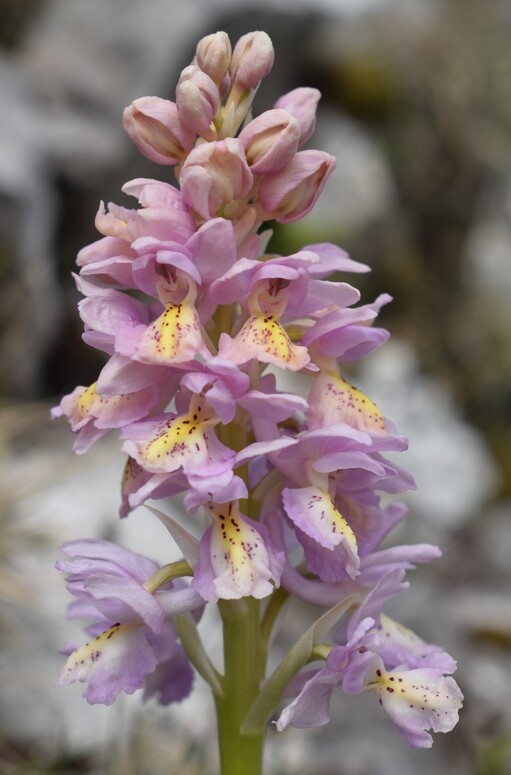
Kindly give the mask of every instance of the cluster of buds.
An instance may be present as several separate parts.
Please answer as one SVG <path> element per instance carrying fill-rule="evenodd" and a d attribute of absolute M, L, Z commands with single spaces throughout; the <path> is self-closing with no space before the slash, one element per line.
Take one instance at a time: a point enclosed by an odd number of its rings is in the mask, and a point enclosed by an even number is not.
<path fill-rule="evenodd" d="M 185 493 L 184 504 L 195 529 L 188 531 L 167 518 L 186 560 L 159 569 L 151 561 L 102 541 L 72 542 L 63 549 L 72 558 L 58 566 L 70 574 L 70 590 L 78 598 L 73 613 L 91 618 L 91 642 L 71 652 L 60 682 L 86 681 L 89 702 L 112 702 L 119 692 L 142 688 L 165 703 L 184 696 L 192 687 L 191 669 L 173 624 L 182 614 L 197 616 L 206 603 L 243 598 L 270 599 L 280 585 L 292 596 L 321 607 L 337 606 L 349 597 L 348 615 L 324 653 L 325 665 L 317 669 L 279 719 L 278 728 L 326 723 L 331 690 L 339 684 L 348 695 L 371 689 L 410 744 L 429 747 L 432 739 L 426 730 L 448 731 L 456 722 L 462 696 L 449 674 L 456 668 L 452 658 L 380 613 L 384 602 L 405 588 L 404 572 L 439 555 L 435 546 L 419 545 L 380 549 L 380 544 L 406 513 L 404 505 L 381 500 L 414 486 L 412 477 L 384 454 L 407 448 L 374 403 L 342 376 L 343 365 L 366 356 L 386 341 L 389 333 L 373 324 L 388 295 L 357 307 L 361 294 L 346 280 L 325 278 L 368 271 L 335 245 L 318 242 L 286 257 L 267 252 L 268 234 L 260 228 L 269 219 L 288 224 L 310 211 L 335 165 L 334 157 L 317 150 L 299 150 L 314 131 L 319 91 L 301 87 L 281 97 L 272 109 L 251 120 L 250 111 L 254 93 L 273 65 L 273 44 L 264 32 L 247 33 L 232 50 L 227 34 L 220 32 L 199 41 L 194 62 L 181 73 L 174 102 L 153 97 L 138 98 L 124 113 L 124 128 L 139 150 L 155 163 L 174 166 L 179 186 L 150 179 L 133 180 L 122 188 L 141 204 L 133 210 L 102 202 L 95 223 L 103 237 L 79 253 L 77 284 L 84 298 L 79 305 L 86 342 L 108 354 L 108 361 L 93 385 L 77 387 L 53 412 L 68 417 L 77 436 L 75 451 L 84 452 L 110 430 L 119 429 L 127 459 L 122 485 L 121 517 L 147 501 Z M 280 378 L 286 372 L 300 372 L 311 379 L 307 399 L 283 390 Z M 207 518 L 207 528 L 196 540 L 199 508 Z"/>
<path fill-rule="evenodd" d="M 236 223 L 236 233 L 242 253 L 257 254 L 254 239 L 243 246 L 243 239 L 255 235 L 264 221 L 275 219 L 281 222 L 289 222 L 300 218 L 311 209 L 335 164 L 335 159 L 327 153 L 313 150 L 298 150 L 314 131 L 316 106 L 320 95 L 316 89 L 299 88 L 281 98 L 274 107 L 250 122 L 249 117 L 253 97 L 261 81 L 272 67 L 274 56 L 271 40 L 264 31 L 243 35 L 232 52 L 228 36 L 224 33 L 211 34 L 198 44 L 195 63 L 184 69 L 177 85 L 175 102 L 155 97 L 138 98 L 124 111 L 124 128 L 139 150 L 153 162 L 175 166 L 183 200 L 198 223 L 220 216 Z"/>

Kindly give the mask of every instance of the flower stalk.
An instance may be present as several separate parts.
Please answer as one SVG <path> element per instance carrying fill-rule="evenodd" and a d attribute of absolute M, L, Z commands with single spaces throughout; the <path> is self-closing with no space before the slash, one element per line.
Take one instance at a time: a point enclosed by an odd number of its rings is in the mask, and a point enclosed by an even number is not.
<path fill-rule="evenodd" d="M 223 601 L 219 606 L 223 623 L 224 645 L 224 660 L 225 670 L 222 697 L 216 699 L 220 759 L 222 775 L 236 775 L 241 769 L 250 775 L 258 775 L 262 773 L 263 760 L 264 730 L 248 734 L 242 733 L 242 725 L 248 711 L 258 695 L 265 669 L 266 654 L 262 642 L 259 618 L 259 601 L 249 598 L 244 601 L 245 605 L 241 606 L 235 602 Z"/>

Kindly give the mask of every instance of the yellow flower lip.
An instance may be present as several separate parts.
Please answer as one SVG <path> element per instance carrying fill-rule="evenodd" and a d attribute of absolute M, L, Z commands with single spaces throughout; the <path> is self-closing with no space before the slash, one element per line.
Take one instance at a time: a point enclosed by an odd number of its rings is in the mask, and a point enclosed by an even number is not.
<path fill-rule="evenodd" d="M 198 315 L 193 305 L 186 303 L 175 304 L 167 303 L 164 311 L 145 331 L 137 347 L 137 357 L 163 363 L 174 363 L 191 360 L 202 342 Z"/>
<path fill-rule="evenodd" d="M 189 460 L 193 460 L 194 464 L 207 461 L 209 454 L 207 433 L 208 429 L 215 425 L 220 421 L 217 415 L 211 409 L 202 396 L 194 394 L 188 413 L 162 420 L 153 432 L 150 439 L 141 443 L 137 444 L 138 450 L 137 459 L 146 470 L 154 473 L 175 471 Z"/>
<path fill-rule="evenodd" d="M 169 282 L 161 278 L 157 284 L 158 295 L 164 307 L 164 311 L 147 327 L 137 345 L 136 352 L 136 358 L 142 362 L 169 363 L 180 363 L 193 359 L 203 342 L 200 321 L 195 306 L 195 301 L 197 293 L 195 282 L 181 273 L 178 273 L 174 282 Z"/>
<path fill-rule="evenodd" d="M 97 382 L 94 382 L 82 393 L 77 403 L 77 413 L 80 419 L 83 420 L 87 418 L 91 409 L 93 403 L 97 396 L 95 389 Z"/>

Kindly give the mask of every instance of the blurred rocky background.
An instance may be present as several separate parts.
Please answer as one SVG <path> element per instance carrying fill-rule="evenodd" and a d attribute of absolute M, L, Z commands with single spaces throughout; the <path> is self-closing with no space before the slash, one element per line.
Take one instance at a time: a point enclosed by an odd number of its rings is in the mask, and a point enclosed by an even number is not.
<path fill-rule="evenodd" d="M 169 172 L 140 158 L 121 130 L 122 107 L 148 93 L 171 98 L 179 71 L 190 61 L 198 38 L 220 28 L 234 39 L 252 29 L 265 29 L 274 41 L 277 64 L 258 95 L 258 110 L 269 108 L 280 94 L 299 85 L 317 86 L 323 93 L 314 145 L 337 155 L 338 166 L 315 212 L 301 222 L 275 231 L 272 248 L 288 254 L 305 242 L 330 239 L 373 268 L 371 275 L 356 278 L 366 302 L 385 290 L 396 298 L 380 316 L 393 339 L 350 375 L 411 440 L 405 463 L 417 477 L 418 491 L 408 498 L 412 515 L 397 539 L 441 544 L 443 559 L 411 575 L 412 586 L 392 612 L 425 638 L 442 643 L 459 659 L 458 678 L 467 699 L 458 729 L 447 736 L 437 735 L 433 751 L 410 751 L 368 697 L 335 698 L 335 722 L 321 730 L 270 733 L 267 775 L 430 775 L 507 775 L 511 770 L 511 265 L 511 47 L 511 6 L 508 0 L 267 0 L 242 4 L 229 0 L 0 0 L 0 458 L 0 641 L 0 771 L 11 774 L 80 773 L 119 775 L 207 774 L 216 772 L 213 709 L 204 687 L 170 714 L 130 697 L 111 708 L 89 707 L 80 697 L 81 687 L 52 688 L 62 660 L 57 649 L 81 635 L 63 617 L 67 598 L 62 580 L 53 569 L 59 542 L 86 535 L 113 538 L 159 559 L 169 559 L 162 529 L 141 510 L 120 525 L 116 519 L 118 483 L 122 462 L 115 439 L 105 439 L 86 458 L 74 458 L 68 428 L 48 421 L 49 407 L 77 384 L 90 384 L 101 365 L 100 357 L 83 345 L 71 272 L 78 249 L 97 238 L 92 222 L 100 199 L 128 204 L 119 189 L 124 181 L 141 176 L 165 177 Z M 282 639 L 300 633 L 311 612 L 295 609 L 288 617 Z M 208 642 L 219 643 L 216 622 L 206 622 Z"/>

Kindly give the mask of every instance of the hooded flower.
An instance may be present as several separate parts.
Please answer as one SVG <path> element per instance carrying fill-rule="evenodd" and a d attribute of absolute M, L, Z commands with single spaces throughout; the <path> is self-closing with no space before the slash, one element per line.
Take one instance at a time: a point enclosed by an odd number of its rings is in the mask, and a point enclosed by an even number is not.
<path fill-rule="evenodd" d="M 150 236 L 162 240 L 174 240 L 181 243 L 191 236 L 196 226 L 179 190 L 164 182 L 148 179 L 135 179 L 122 186 L 122 192 L 137 198 L 142 207 L 136 211 L 109 203 L 107 211 L 101 201 L 96 218 L 96 227 L 103 235 L 122 239 L 130 243 L 139 237 Z"/>
<path fill-rule="evenodd" d="M 359 554 L 357 536 L 355 531 L 357 523 L 366 539 L 364 520 L 359 517 L 352 503 L 344 512 L 342 501 L 336 499 L 338 483 L 345 487 L 345 481 L 349 482 L 353 471 L 356 477 L 358 470 L 371 475 L 376 479 L 385 479 L 387 471 L 381 460 L 380 450 L 398 450 L 406 447 L 406 440 L 381 434 L 374 434 L 357 430 L 348 425 L 339 423 L 335 425 L 313 431 L 304 432 L 292 443 L 273 456 L 273 463 L 294 486 L 286 486 L 282 491 L 282 501 L 286 515 L 294 525 L 299 539 L 303 546 L 310 569 L 324 580 L 330 582 L 342 579 L 346 575 L 355 578 L 359 572 Z M 357 519 L 352 525 L 345 516 L 353 513 Z"/>
<path fill-rule="evenodd" d="M 106 541 L 84 539 L 63 544 L 62 550 L 68 559 L 57 562 L 56 568 L 69 574 L 67 578 L 68 589 L 78 599 L 70 605 L 69 616 L 93 620 L 87 629 L 92 638 L 86 644 L 75 649 L 68 648 L 69 655 L 58 680 L 59 687 L 77 681 L 88 683 L 84 695 L 90 704 L 100 703 L 110 705 L 121 691 L 130 694 L 145 687 L 145 697 L 156 695 L 163 704 L 182 699 L 190 692 L 193 681 L 193 672 L 175 636 L 169 616 L 200 608 L 201 598 L 191 588 L 155 588 L 151 581 L 159 566 L 140 555 Z"/>
<path fill-rule="evenodd" d="M 371 304 L 349 309 L 338 307 L 323 310 L 316 316 L 317 320 L 315 324 L 306 331 L 303 337 L 303 342 L 314 355 L 337 360 L 342 363 L 352 362 L 366 356 L 387 341 L 389 334 L 385 329 L 377 328 L 371 325 L 382 305 L 391 301 L 391 297 L 386 294 L 382 294 Z"/>
<path fill-rule="evenodd" d="M 282 713 L 276 727 L 281 731 L 290 725 L 302 728 L 328 723 L 330 698 L 335 687 L 341 685 L 346 694 L 357 694 L 369 690 L 374 691 L 379 703 L 409 744 L 415 747 L 431 747 L 433 741 L 428 731 L 449 732 L 457 722 L 463 696 L 454 680 L 444 674 L 455 671 L 456 663 L 436 646 L 429 646 L 412 633 L 413 639 L 422 644 L 422 667 L 416 667 L 405 660 L 395 665 L 395 659 L 374 619 L 365 615 L 371 607 L 379 619 L 382 603 L 401 589 L 402 573 L 396 571 L 383 578 L 351 620 L 347 630 L 347 645 L 336 646 L 330 651 L 324 667 L 305 683 L 299 695 Z M 408 651 L 411 663 L 415 658 L 415 647 Z M 403 649 L 401 656 L 406 658 L 407 652 Z M 384 657 L 386 649 L 391 656 Z"/>
<path fill-rule="evenodd" d="M 251 314 L 237 335 L 233 339 L 223 332 L 221 336 L 219 353 L 221 357 L 241 365 L 255 359 L 260 362 L 273 364 L 292 371 L 299 371 L 311 362 L 306 348 L 293 343 L 279 319 L 283 311 L 283 302 L 274 298 L 272 294 L 264 289 L 257 289 L 253 296 L 249 300 L 248 305 Z"/>
<path fill-rule="evenodd" d="M 225 503 L 207 503 L 207 510 L 212 519 L 212 524 L 206 531 L 201 540 L 200 551 L 200 558 L 192 584 L 206 601 L 213 602 L 219 599 L 235 599 L 251 596 L 259 599 L 270 595 L 279 582 L 284 560 L 284 554 L 278 551 L 266 526 L 250 519 L 239 511 L 237 500 Z"/>
<path fill-rule="evenodd" d="M 249 316 L 234 339 L 224 333 L 220 339 L 220 355 L 242 365 L 252 358 L 264 363 L 270 363 L 295 372 L 310 364 L 310 358 L 306 348 L 293 342 L 286 328 L 286 322 L 298 316 L 308 315 L 333 303 L 334 299 L 340 304 L 352 304 L 359 299 L 358 291 L 346 283 L 333 283 L 315 279 L 314 269 L 321 261 L 320 256 L 312 252 L 302 251 L 287 257 L 274 257 L 262 262 L 243 258 L 211 286 L 211 297 L 222 304 L 239 300 L 248 308 Z"/>
<path fill-rule="evenodd" d="M 86 452 L 95 442 L 113 428 L 120 428 L 144 417 L 156 404 L 160 397 L 160 391 L 157 385 L 150 386 L 136 392 L 110 396 L 102 396 L 96 391 L 97 384 L 93 383 L 88 387 L 79 386 L 70 394 L 64 397 L 59 406 L 52 409 L 52 417 L 56 418 L 64 415 L 68 417 L 73 431 L 79 434 L 74 446 L 75 452 L 80 453 Z"/>
<path fill-rule="evenodd" d="M 214 491 L 216 479 L 223 474 L 230 472 L 235 453 L 218 440 L 213 429 L 220 419 L 203 395 L 193 394 L 187 410 L 181 414 L 163 413 L 149 420 L 131 424 L 122 431 L 121 436 L 125 440 L 122 449 L 139 464 L 142 470 L 153 475 L 142 484 L 141 490 L 131 493 L 130 502 L 132 506 L 139 505 L 157 489 L 165 483 L 171 484 L 170 480 L 183 481 L 181 471 L 189 481 L 201 480 L 204 488 L 209 484 Z"/>
<path fill-rule="evenodd" d="M 205 350 L 199 317 L 195 307 L 196 291 L 195 282 L 184 273 L 174 272 L 173 276 L 169 273 L 167 279 L 160 278 L 155 287 L 164 310 L 146 327 L 126 328 L 123 337 L 118 340 L 124 354 L 129 354 L 136 360 L 147 363 L 174 365 L 193 360 L 196 354 Z"/>

